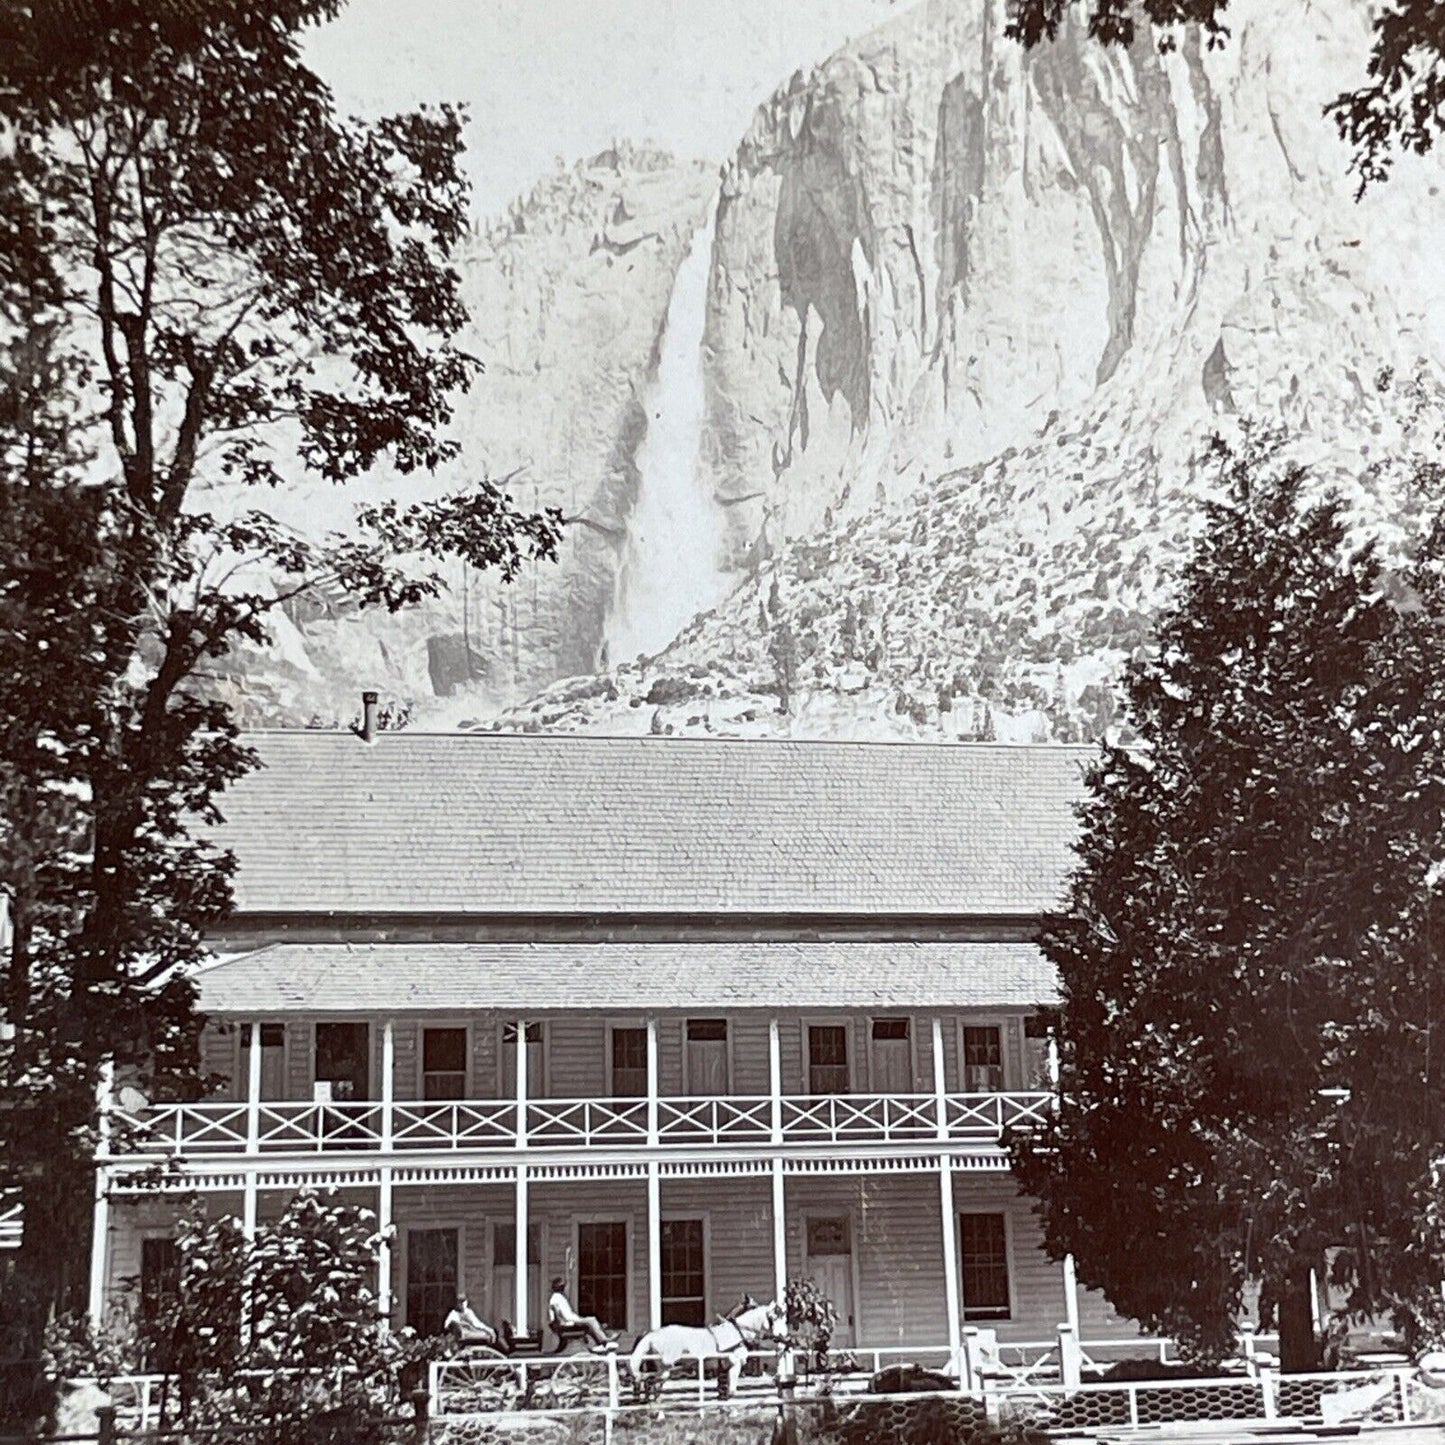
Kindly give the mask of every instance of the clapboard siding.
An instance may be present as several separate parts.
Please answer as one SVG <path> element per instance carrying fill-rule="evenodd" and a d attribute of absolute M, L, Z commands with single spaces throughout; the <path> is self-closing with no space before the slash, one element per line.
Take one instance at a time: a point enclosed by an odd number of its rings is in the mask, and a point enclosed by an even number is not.
<path fill-rule="evenodd" d="M 558 1016 L 544 1021 L 544 1096 L 555 1098 L 605 1097 L 608 1090 L 609 1025 L 614 1022 L 638 1025 L 643 1017 L 620 1012 L 612 1019 L 597 1015 Z M 961 1089 L 960 1042 L 964 1022 L 998 1023 L 1003 1029 L 1006 1089 L 1037 1087 L 1045 1071 L 1046 1048 L 1042 1041 L 1024 1039 L 1024 1015 L 974 1012 L 945 1017 L 942 1028 L 947 1088 Z M 471 1036 L 470 1098 L 512 1097 L 516 1081 L 500 1077 L 500 1042 L 504 1021 L 492 1013 L 436 1017 L 435 1026 L 468 1026 Z M 761 1096 L 769 1091 L 768 1016 L 752 1010 L 729 1017 L 732 1094 Z M 202 1035 L 202 1067 L 223 1079 L 217 1098 L 244 1099 L 247 1071 L 238 1049 L 239 1025 L 208 1023 Z M 784 1016 L 779 1023 L 783 1093 L 806 1094 L 809 1090 L 806 1041 L 808 1023 L 839 1020 L 840 1015 L 818 1014 Z M 285 1022 L 286 1096 L 299 1102 L 313 1098 L 314 1019 L 300 1018 Z M 686 1018 L 668 1015 L 658 1020 L 659 1091 L 664 1097 L 688 1093 L 684 1063 Z M 419 1097 L 421 1036 L 426 1020 L 405 1019 L 394 1025 L 395 1070 L 394 1097 L 404 1101 Z M 867 1092 L 872 1088 L 871 1015 L 847 1016 L 852 1091 Z M 912 1092 L 933 1091 L 931 1017 L 909 1016 L 913 1053 Z M 370 1021 L 370 1098 L 381 1097 L 383 1023 Z"/>
<path fill-rule="evenodd" d="M 238 1026 L 208 1021 L 202 1029 L 199 1044 L 201 1069 L 204 1074 L 216 1077 L 218 1081 L 213 1097 L 229 1101 L 240 1101 L 245 1099 L 245 1085 L 243 1071 L 238 1066 L 239 1047 L 238 1042 L 240 1031 Z"/>
<path fill-rule="evenodd" d="M 856 1291 L 854 1312 L 859 1346 L 936 1346 L 946 1335 L 939 1181 L 934 1171 L 917 1174 L 851 1178 L 818 1176 L 790 1177 L 786 1186 L 788 1278 L 806 1275 L 806 1221 L 809 1216 L 846 1215 L 850 1222 Z M 729 1312 L 746 1293 L 763 1300 L 773 1293 L 771 1194 L 767 1179 L 663 1181 L 661 1196 L 663 1218 L 703 1218 L 708 1246 L 707 1303 L 709 1318 Z M 396 1252 L 393 1279 L 400 1319 L 404 1317 L 408 1229 L 458 1228 L 462 1286 L 485 1319 L 513 1318 L 514 1299 L 496 1297 L 493 1263 L 494 1224 L 514 1222 L 515 1199 L 509 1186 L 400 1188 L 395 1193 Z M 1007 1218 L 1012 1306 L 1010 1319 L 977 1322 L 1004 1341 L 1048 1341 L 1065 1315 L 1061 1267 L 1045 1258 L 1031 1205 L 1003 1175 L 955 1176 L 955 1211 L 1002 1212 Z M 613 1322 L 633 1334 L 646 1326 L 648 1303 L 645 1184 L 534 1184 L 529 1199 L 530 1220 L 540 1226 L 543 1282 L 565 1272 L 579 1221 L 624 1219 L 629 1229 L 631 1272 L 627 1321 Z M 181 1206 L 166 1200 L 120 1201 L 112 1213 L 107 1276 L 113 1292 L 138 1274 L 142 1237 L 170 1233 Z M 1094 1292 L 1080 1292 L 1081 1338 L 1088 1340 L 1127 1339 L 1139 1333 Z M 260 1219 L 278 1218 L 287 1197 L 277 1190 L 259 1196 Z M 240 1195 L 215 1195 L 206 1200 L 211 1214 L 241 1213 Z M 375 1210 L 375 1191 L 353 1190 L 339 1196 Z"/>

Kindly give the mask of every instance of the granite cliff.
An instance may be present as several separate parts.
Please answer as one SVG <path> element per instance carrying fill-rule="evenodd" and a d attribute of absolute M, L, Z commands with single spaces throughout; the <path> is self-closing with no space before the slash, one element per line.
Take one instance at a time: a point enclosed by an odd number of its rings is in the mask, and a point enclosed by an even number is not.
<path fill-rule="evenodd" d="M 398 621 L 301 619 L 287 653 L 348 699 L 367 680 L 414 701 L 420 719 L 512 727 L 1032 737 L 1097 733 L 1112 718 L 1112 679 L 1138 645 L 1196 519 L 1204 482 L 1191 460 L 1203 435 L 1246 416 L 1285 426 L 1322 476 L 1352 489 L 1363 525 L 1392 524 L 1409 502 L 1381 457 L 1432 444 L 1403 379 L 1436 377 L 1445 358 L 1445 210 L 1434 169 L 1411 165 L 1358 205 L 1321 105 L 1358 73 L 1368 17 L 1348 0 L 1234 0 L 1229 44 L 1213 52 L 1186 31 L 1175 52 L 1103 50 L 1067 26 L 1055 44 L 1027 54 L 1002 36 L 1003 0 L 925 0 L 772 95 L 721 169 L 678 166 L 640 152 L 601 158 L 551 179 L 478 244 L 465 269 L 488 375 L 464 421 L 468 466 L 517 475 L 522 500 L 559 501 L 573 520 L 562 564 Z"/>
<path fill-rule="evenodd" d="M 1031 55 L 1003 39 L 1001 5 L 929 0 L 807 75 L 795 75 L 762 109 L 723 174 L 703 351 L 708 395 L 699 464 L 726 517 L 732 597 L 693 623 L 663 655 L 617 669 L 607 686 L 567 679 L 501 720 L 503 726 L 1021 737 L 1094 735 L 1110 722 L 1118 667 L 1147 638 L 1150 618 L 1197 517 L 1204 482 L 1191 459 L 1204 436 L 1245 416 L 1286 427 L 1322 477 L 1352 491 L 1362 526 L 1394 525 L 1411 502 L 1381 458 L 1432 444 L 1403 379 L 1438 376 L 1445 336 L 1445 275 L 1432 259 L 1445 233 L 1445 211 L 1433 171 L 1415 166 L 1357 205 L 1321 105 L 1349 80 L 1364 51 L 1364 14 L 1346 2 L 1232 5 L 1230 43 L 1214 52 L 1185 32 L 1176 52 L 1101 50 L 1074 28 Z"/>

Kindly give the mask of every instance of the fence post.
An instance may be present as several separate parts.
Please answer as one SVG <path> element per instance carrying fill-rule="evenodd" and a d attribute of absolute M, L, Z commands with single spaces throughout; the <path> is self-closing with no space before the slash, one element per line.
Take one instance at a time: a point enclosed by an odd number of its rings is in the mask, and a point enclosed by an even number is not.
<path fill-rule="evenodd" d="M 1276 1380 L 1273 1371 L 1268 1368 L 1258 1370 L 1258 1377 L 1261 1393 L 1263 1415 L 1266 1420 L 1274 1420 L 1277 1416 Z"/>
<path fill-rule="evenodd" d="M 616 1413 L 620 1406 L 620 1374 L 618 1358 L 615 1352 L 609 1352 L 606 1356 L 608 1399 L 604 1415 L 604 1445 L 612 1445 Z"/>
<path fill-rule="evenodd" d="M 1255 1338 L 1253 1328 L 1248 1325 L 1242 1325 L 1239 1331 L 1239 1340 L 1240 1352 L 1247 1374 L 1251 1378 L 1257 1378 L 1259 1374 L 1259 1366 L 1256 1354 Z"/>
<path fill-rule="evenodd" d="M 427 1441 L 430 1398 L 429 1392 L 423 1388 L 418 1388 L 409 1394 L 414 1416 L 413 1423 L 414 1440 L 420 1445 Z"/>
<path fill-rule="evenodd" d="M 964 1389 L 970 1393 L 982 1393 L 983 1389 L 981 1348 L 978 1328 L 974 1326 L 965 1326 L 962 1331 L 963 1343 L 963 1360 L 962 1381 Z"/>
<path fill-rule="evenodd" d="M 1058 1343 L 1061 1384 L 1068 1389 L 1078 1388 L 1081 1383 L 1082 1358 L 1080 1345 L 1077 1334 L 1072 1324 L 1065 1322 L 1058 1325 Z"/>
<path fill-rule="evenodd" d="M 96 1408 L 97 1430 L 98 1445 L 114 1445 L 116 1437 L 116 1406 L 112 1403 L 108 1402 Z"/>

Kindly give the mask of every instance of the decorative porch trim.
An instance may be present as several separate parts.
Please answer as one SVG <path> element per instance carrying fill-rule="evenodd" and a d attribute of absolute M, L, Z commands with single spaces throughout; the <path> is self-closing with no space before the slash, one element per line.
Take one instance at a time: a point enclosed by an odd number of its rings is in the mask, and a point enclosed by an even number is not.
<path fill-rule="evenodd" d="M 583 1162 L 562 1164 L 558 1163 L 534 1163 L 529 1159 L 527 1163 L 527 1176 L 531 1182 L 562 1182 L 580 1180 L 644 1180 L 647 1176 L 647 1165 L 645 1161 L 604 1163 Z"/>
<path fill-rule="evenodd" d="M 724 1177 L 765 1177 L 770 1173 L 771 1165 L 767 1158 L 739 1158 L 730 1160 L 707 1160 L 681 1161 L 673 1159 L 663 1159 L 659 1167 L 660 1177 L 664 1179 L 686 1179 Z"/>

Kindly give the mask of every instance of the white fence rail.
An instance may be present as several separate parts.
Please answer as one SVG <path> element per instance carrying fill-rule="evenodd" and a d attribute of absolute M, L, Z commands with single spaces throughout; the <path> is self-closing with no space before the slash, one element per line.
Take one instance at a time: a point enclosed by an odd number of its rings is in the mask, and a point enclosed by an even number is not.
<path fill-rule="evenodd" d="M 310 1154 L 334 1151 L 377 1151 L 387 1144 L 399 1151 L 465 1151 L 526 1148 L 602 1148 L 650 1144 L 648 1100 L 629 1099 L 535 1099 L 524 1106 L 525 1134 L 518 1134 L 515 1100 L 359 1102 L 263 1102 L 253 1111 L 244 1103 L 208 1101 L 111 1108 L 113 1150 L 118 1156 L 203 1156 L 239 1154 Z M 660 1147 L 763 1145 L 773 1140 L 775 1101 L 781 1142 L 792 1144 L 896 1144 L 939 1138 L 938 1100 L 932 1095 L 910 1094 L 821 1095 L 661 1097 L 656 1102 L 656 1144 Z M 1009 1125 L 1041 1123 L 1047 1116 L 1052 1096 L 1043 1091 L 945 1095 L 943 1138 L 956 1141 L 994 1140 Z"/>
<path fill-rule="evenodd" d="M 1427 1387 L 1409 1367 L 1284 1376 L 1269 1368 L 1251 1375 L 1067 1384 L 1047 1379 L 1046 1342 L 1000 1346 L 1014 1352 L 1013 1369 L 1040 1377 L 1027 1381 L 988 1378 L 969 1390 L 942 1388 L 933 1393 L 972 1400 L 979 1412 L 998 1425 L 1025 1424 L 1065 1433 L 1145 1431 L 1173 1425 L 1378 1426 L 1445 1422 L 1445 1390 Z M 615 1414 L 637 1404 L 638 1394 L 624 1355 L 583 1353 L 562 1356 L 460 1357 L 432 1362 L 428 1383 L 432 1414 L 440 1419 L 515 1412 Z M 841 1403 L 897 1398 L 898 1384 L 887 1377 L 889 1365 L 918 1366 L 944 1374 L 951 1356 L 947 1346 L 874 1348 L 832 1352 L 826 1372 L 798 1356 L 780 1388 L 776 1353 L 754 1352 L 739 1382 L 737 1400 L 752 1404 L 805 1403 L 822 1394 Z M 696 1408 L 718 1401 L 722 1359 L 685 1360 L 650 1402 L 654 1408 Z M 132 1375 L 105 1382 L 126 1428 L 145 1431 L 158 1425 L 164 1381 L 161 1376 Z M 1086 1354 L 1156 1343 L 1148 1341 L 1085 1342 Z"/>

